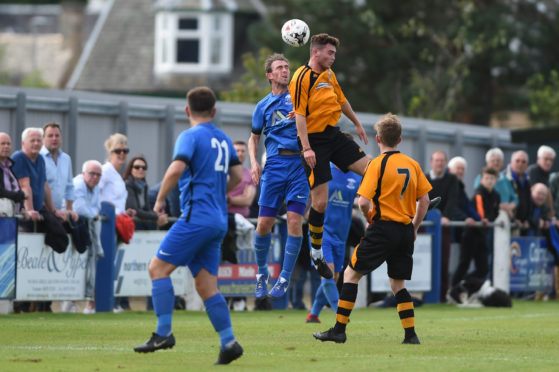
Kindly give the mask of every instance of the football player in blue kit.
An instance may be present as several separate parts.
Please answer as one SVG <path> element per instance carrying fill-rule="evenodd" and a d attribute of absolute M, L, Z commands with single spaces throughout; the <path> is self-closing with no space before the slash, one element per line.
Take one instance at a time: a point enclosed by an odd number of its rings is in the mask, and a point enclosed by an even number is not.
<path fill-rule="evenodd" d="M 359 186 L 361 182 L 362 177 L 353 172 L 349 171 L 346 174 L 332 163 L 330 163 L 332 178 L 329 182 L 328 187 L 329 191 L 327 211 L 325 217 L 323 239 L 323 254 L 326 262 L 334 274 L 334 278 L 322 278 L 322 282 L 318 289 L 310 312 L 306 320 L 307 323 L 318 323 L 320 322 L 318 317 L 324 305 L 329 304 L 333 311 L 336 312 L 339 296 L 336 282 L 343 267 L 346 249 L 346 241 L 350 229 L 352 218 L 353 203 Z M 342 132 L 349 138 L 353 140 L 352 135 L 347 132 Z"/>
<path fill-rule="evenodd" d="M 234 336 L 228 307 L 217 286 L 217 275 L 221 252 L 221 243 L 227 231 L 227 214 L 226 193 L 240 182 L 242 175 L 242 168 L 230 138 L 211 122 L 216 112 L 215 106 L 216 98 L 212 90 L 205 87 L 198 87 L 188 91 L 186 113 L 190 120 L 191 128 L 182 132 L 176 140 L 173 159 L 164 176 L 153 210 L 159 214 L 164 213 L 165 198 L 178 182 L 180 192 L 181 216 L 173 225 L 163 240 L 155 256 L 150 263 L 149 272 L 152 283 L 152 293 L 154 310 L 157 317 L 157 328 L 148 341 L 134 348 L 136 352 L 151 352 L 161 349 L 171 348 L 176 344 L 171 328 L 172 313 L 174 306 L 174 293 L 170 276 L 177 266 L 188 266 L 194 278 L 196 290 L 204 302 L 207 314 L 221 341 L 221 350 L 216 364 L 228 364 L 242 355 L 243 350 Z"/>
<path fill-rule="evenodd" d="M 264 298 L 268 291 L 267 284 L 269 276 L 267 262 L 271 239 L 271 232 L 279 209 L 285 200 L 287 207 L 287 226 L 288 234 L 281 273 L 268 295 L 273 298 L 279 298 L 285 294 L 302 242 L 302 221 L 310 190 L 300 156 L 300 150 L 297 140 L 297 129 L 292 112 L 293 108 L 288 87 L 290 76 L 288 60 L 281 54 L 272 54 L 265 62 L 266 75 L 271 85 L 272 91 L 258 103 L 253 113 L 252 130 L 248 145 L 253 180 L 256 184 L 261 183 L 261 191 L 259 201 L 259 214 L 254 243 L 258 268 L 256 279 L 255 295 L 257 299 Z M 263 171 L 256 157 L 261 134 L 265 134 L 266 162 Z"/>

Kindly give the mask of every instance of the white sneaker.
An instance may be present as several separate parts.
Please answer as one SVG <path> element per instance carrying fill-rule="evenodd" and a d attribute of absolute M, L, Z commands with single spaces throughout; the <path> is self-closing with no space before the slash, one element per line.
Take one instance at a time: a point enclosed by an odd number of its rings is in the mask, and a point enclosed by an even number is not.
<path fill-rule="evenodd" d="M 96 312 L 95 308 L 87 308 L 87 307 L 83 310 L 83 314 L 95 314 Z"/>
<path fill-rule="evenodd" d="M 73 302 L 72 303 L 72 304 L 70 308 L 70 313 L 76 313 L 80 311 L 78 310 L 80 310 L 78 305 Z"/>
<path fill-rule="evenodd" d="M 246 301 L 243 299 L 241 299 L 233 302 L 233 310 L 236 311 L 245 311 L 246 309 Z"/>
<path fill-rule="evenodd" d="M 61 306 L 61 312 L 68 313 L 76 313 L 79 309 L 77 305 L 72 301 L 62 301 Z"/>
<path fill-rule="evenodd" d="M 115 313 L 119 313 L 124 312 L 124 309 L 119 305 L 113 309 L 114 314 Z"/>

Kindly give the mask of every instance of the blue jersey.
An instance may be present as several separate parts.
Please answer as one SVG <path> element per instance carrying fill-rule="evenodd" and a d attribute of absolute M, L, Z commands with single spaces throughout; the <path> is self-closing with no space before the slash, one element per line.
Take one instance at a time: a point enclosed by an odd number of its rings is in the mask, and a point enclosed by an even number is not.
<path fill-rule="evenodd" d="M 286 117 L 293 109 L 291 98 L 288 90 L 285 93 L 278 95 L 269 94 L 258 103 L 253 113 L 252 126 L 252 133 L 260 135 L 264 132 L 267 157 L 278 155 L 280 148 L 294 152 L 299 152 L 299 147 L 297 141 L 297 131 L 295 119 L 287 119 Z"/>
<path fill-rule="evenodd" d="M 227 214 L 226 189 L 229 167 L 240 164 L 231 140 L 225 133 L 210 122 L 206 122 L 195 126 L 181 133 L 176 141 L 173 158 L 185 162 L 188 166 L 180 177 L 179 182 L 181 212 L 187 222 L 198 225 L 209 226 L 223 230 L 227 230 Z"/>
<path fill-rule="evenodd" d="M 328 241 L 332 244 L 342 244 L 345 248 L 345 244 L 350 228 L 353 202 L 360 184 L 362 177 L 350 171 L 346 173 L 337 168 L 331 163 L 332 180 L 328 182 L 329 192 L 328 203 L 325 216 L 323 240 Z"/>

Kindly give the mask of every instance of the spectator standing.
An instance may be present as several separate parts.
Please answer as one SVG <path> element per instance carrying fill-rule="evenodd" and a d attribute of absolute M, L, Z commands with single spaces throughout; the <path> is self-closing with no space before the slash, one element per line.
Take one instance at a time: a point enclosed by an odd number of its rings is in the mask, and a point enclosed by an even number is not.
<path fill-rule="evenodd" d="M 56 215 L 62 220 L 68 220 L 70 217 L 73 221 L 77 221 L 78 216 L 72 209 L 74 197 L 74 192 L 72 168 L 72 161 L 70 156 L 61 150 L 62 140 L 62 135 L 60 125 L 54 122 L 50 122 L 43 126 L 43 144 L 40 153 L 45 162 L 47 179 L 52 195 L 53 203 L 56 209 Z"/>
<path fill-rule="evenodd" d="M 86 218 L 91 244 L 87 251 L 87 257 L 85 275 L 85 293 L 86 305 L 83 311 L 84 314 L 95 314 L 95 291 L 96 269 L 98 259 L 103 257 L 103 250 L 100 243 L 100 227 L 99 214 L 101 206 L 100 201 L 100 191 L 98 185 L 102 175 L 102 164 L 95 160 L 87 160 L 82 167 L 82 173 L 73 178 L 74 188 L 74 197 L 73 210 L 80 216 Z"/>
<path fill-rule="evenodd" d="M 533 208 L 531 194 L 531 182 L 526 171 L 528 164 L 528 154 L 522 150 L 514 152 L 511 156 L 510 163 L 502 173 L 511 184 L 518 200 L 518 203 L 515 212 L 514 219 L 519 228 L 513 233 L 517 234 L 524 235 L 526 231 L 529 227 L 529 220 L 531 211 Z"/>
<path fill-rule="evenodd" d="M 251 171 L 243 165 L 243 174 L 242 181 L 232 190 L 227 195 L 228 209 L 228 213 L 239 213 L 245 218 L 249 217 L 249 208 L 253 201 L 256 191 L 255 185 L 252 180 Z M 238 140 L 233 142 L 239 161 L 243 164 L 247 156 L 247 144 L 243 141 Z"/>
<path fill-rule="evenodd" d="M 248 219 L 250 212 L 250 207 L 254 199 L 256 192 L 256 188 L 251 175 L 251 171 L 243 165 L 247 155 L 247 144 L 243 141 L 237 140 L 233 142 L 238 159 L 242 166 L 242 180 L 238 185 L 227 194 L 228 224 L 228 231 L 227 236 L 222 247 L 223 251 L 223 259 L 235 264 L 237 263 L 236 250 L 237 250 L 236 241 L 236 229 L 235 214 L 239 214 Z M 234 310 L 239 311 L 246 310 L 246 299 L 243 297 L 232 297 L 230 306 Z"/>
<path fill-rule="evenodd" d="M 43 126 L 43 144 L 40 153 L 45 162 L 47 181 L 51 190 L 53 202 L 56 209 L 55 215 L 62 221 L 78 221 L 78 215 L 72 209 L 74 197 L 74 190 L 71 157 L 61 150 L 62 140 L 62 134 L 60 124 L 53 122 L 49 122 Z M 61 312 L 78 312 L 78 306 L 72 301 L 61 301 Z"/>
<path fill-rule="evenodd" d="M 452 285 L 453 287 L 461 281 L 466 275 L 472 259 L 474 260 L 476 269 L 470 276 L 485 280 L 489 271 L 489 256 L 486 234 L 487 228 L 467 227 L 463 235 L 458 266 L 452 278 Z M 500 197 L 498 192 L 494 188 L 500 174 L 494 168 L 486 167 L 482 170 L 480 185 L 476 190 L 472 202 L 484 225 L 495 220 L 499 212 Z"/>
<path fill-rule="evenodd" d="M 0 198 L 6 198 L 10 200 L 14 203 L 13 214 L 19 213 L 19 211 L 26 196 L 19 186 L 17 179 L 12 170 L 14 162 L 10 157 L 12 150 L 12 144 L 10 136 L 6 133 L 0 131 Z"/>
<path fill-rule="evenodd" d="M 457 207 L 455 210 L 453 219 L 463 221 L 465 222 L 467 226 L 472 226 L 475 222 L 480 220 L 480 217 L 472 205 L 465 191 L 465 187 L 463 180 L 467 167 L 467 161 L 462 157 L 458 156 L 451 159 L 448 164 L 448 168 L 450 173 L 455 175 L 458 181 L 458 188 Z M 462 228 L 454 228 L 454 241 L 461 242 L 462 238 Z"/>
<path fill-rule="evenodd" d="M 127 192 L 126 185 L 120 173 L 127 159 L 127 155 L 129 152 L 127 137 L 119 133 L 115 133 L 108 138 L 104 144 L 108 156 L 108 160 L 102 167 L 102 176 L 99 185 L 101 202 L 109 202 L 114 206 L 116 215 L 125 214 L 132 217 L 137 213 L 134 209 L 126 208 Z M 114 312 L 120 312 L 126 310 L 130 310 L 130 305 L 127 297 L 115 297 L 115 303 Z"/>
<path fill-rule="evenodd" d="M 459 189 L 458 180 L 455 175 L 451 174 L 447 168 L 447 156 L 445 152 L 440 149 L 432 153 L 430 161 L 431 170 L 425 175 L 432 186 L 432 190 L 429 193 L 430 198 L 439 197 L 443 198 L 436 208 L 440 210 L 442 215 L 441 220 L 442 225 L 441 258 L 441 286 L 440 301 L 445 303 L 446 297 L 446 293 L 449 287 L 449 272 L 450 246 L 452 238 L 452 232 L 449 223 L 453 217 L 458 204 L 458 195 Z"/>
<path fill-rule="evenodd" d="M 499 193 L 501 201 L 500 209 L 506 211 L 511 221 L 514 217 L 515 209 L 518 203 L 517 197 L 512 187 L 511 183 L 506 180 L 504 175 L 501 173 L 504 163 L 504 152 L 499 148 L 492 148 L 487 151 L 485 158 L 487 167 L 495 169 L 500 175 L 494 188 Z M 474 190 L 480 185 L 481 174 L 479 174 L 474 181 Z"/>
<path fill-rule="evenodd" d="M 527 172 L 530 180 L 533 185 L 537 183 L 542 183 L 549 188 L 549 180 L 551 169 L 553 165 L 556 154 L 554 149 L 545 145 L 539 147 L 537 154 L 537 159 L 536 163 L 529 166 Z M 549 193 L 547 198 L 546 203 L 549 208 L 549 219 L 555 214 L 551 193 Z"/>

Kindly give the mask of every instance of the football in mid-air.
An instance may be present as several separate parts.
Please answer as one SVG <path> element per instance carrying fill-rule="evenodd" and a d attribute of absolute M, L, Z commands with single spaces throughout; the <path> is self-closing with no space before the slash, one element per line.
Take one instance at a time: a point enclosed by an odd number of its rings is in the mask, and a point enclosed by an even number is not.
<path fill-rule="evenodd" d="M 282 40 L 289 45 L 294 47 L 298 47 L 302 46 L 306 44 L 310 36 L 310 30 L 308 26 L 304 21 L 297 19 L 292 19 L 285 22 L 281 30 Z"/>

